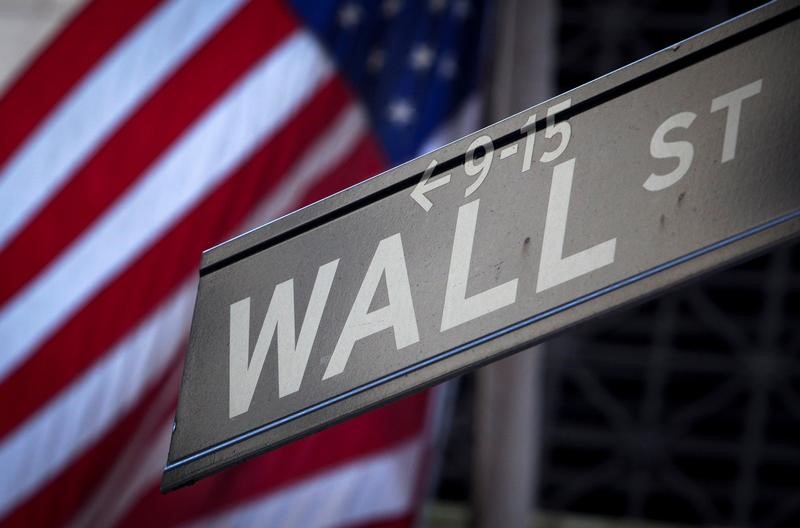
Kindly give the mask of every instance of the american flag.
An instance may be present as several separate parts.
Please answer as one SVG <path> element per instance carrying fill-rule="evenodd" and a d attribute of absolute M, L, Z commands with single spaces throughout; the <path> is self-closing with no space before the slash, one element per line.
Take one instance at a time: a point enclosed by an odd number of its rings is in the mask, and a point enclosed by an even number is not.
<path fill-rule="evenodd" d="M 167 496 L 158 493 L 174 412 L 201 251 L 227 238 L 357 182 L 475 128 L 479 108 L 476 83 L 484 7 L 477 0 L 400 1 L 93 0 L 80 9 L 0 97 L 0 403 L 0 524 L 15 526 L 52 525 L 222 525 L 295 526 L 407 525 L 413 521 L 426 477 L 437 398 L 422 392 L 294 443 Z"/>

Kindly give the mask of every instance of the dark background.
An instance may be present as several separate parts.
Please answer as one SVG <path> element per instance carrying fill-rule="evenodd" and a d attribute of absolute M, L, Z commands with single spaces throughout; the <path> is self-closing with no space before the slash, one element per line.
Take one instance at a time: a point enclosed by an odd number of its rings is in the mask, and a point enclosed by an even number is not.
<path fill-rule="evenodd" d="M 532 498 L 537 509 L 552 512 L 569 512 L 615 518 L 646 519 L 690 525 L 800 527 L 800 245 L 794 243 L 711 276 L 648 303 L 600 319 L 549 342 L 545 360 L 543 417 L 537 496 Z M 558 92 L 568 90 L 704 30 L 762 3 L 713 0 L 687 2 L 622 0 L 611 2 L 564 0 L 559 12 Z M 459 380 L 455 414 L 445 451 L 437 498 L 444 501 L 469 501 L 471 474 L 474 374 Z"/>

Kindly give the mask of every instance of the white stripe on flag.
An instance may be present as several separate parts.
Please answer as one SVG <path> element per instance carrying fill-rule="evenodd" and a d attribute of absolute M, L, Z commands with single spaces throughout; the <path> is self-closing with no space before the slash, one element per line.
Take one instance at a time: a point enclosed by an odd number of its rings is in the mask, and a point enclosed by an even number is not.
<path fill-rule="evenodd" d="M 187 330 L 196 291 L 196 278 L 181 287 L 132 334 L 122 341 L 81 377 L 77 379 L 55 399 L 13 432 L 0 443 L 0 487 L 0 518 L 14 506 L 56 474 L 102 435 L 124 412 L 138 401 L 142 394 L 170 362 Z"/>
<path fill-rule="evenodd" d="M 189 525 L 195 527 L 311 527 L 321 528 L 345 526 L 404 515 L 411 512 L 417 481 L 417 474 L 424 448 L 423 435 L 392 449 L 373 456 L 361 458 L 306 479 L 295 485 L 271 492 L 260 498 L 217 515 L 203 518 Z"/>
<path fill-rule="evenodd" d="M 250 216 L 253 220 L 246 228 L 251 229 L 273 220 L 297 207 L 299 200 L 322 176 L 351 154 L 357 143 L 365 135 L 367 122 L 364 110 L 360 106 L 353 104 L 342 112 L 327 133 L 316 141 L 308 153 L 302 156 L 299 161 L 278 187 Z"/>
<path fill-rule="evenodd" d="M 174 0 L 160 8 L 114 49 L 43 123 L 0 173 L 0 249 L 18 231 L 48 198 L 56 192 L 78 166 L 94 152 L 98 146 L 139 104 L 150 93 L 223 22 L 239 7 L 243 0 L 222 0 L 208 1 L 198 10 L 197 0 Z"/>
<path fill-rule="evenodd" d="M 261 61 L 185 134 L 91 229 L 0 312 L 0 342 L 4 342 L 4 352 L 0 358 L 0 381 L 4 378 L 96 292 L 133 261 L 219 183 L 261 143 L 280 128 L 332 73 L 331 65 L 314 39 L 306 32 L 297 32 Z"/>
<path fill-rule="evenodd" d="M 448 121 L 442 124 L 430 134 L 418 151 L 419 156 L 426 154 L 475 131 L 480 127 L 480 121 L 482 109 L 482 103 L 480 97 L 476 94 L 472 94 L 466 98 L 456 112 L 452 115 Z"/>
<path fill-rule="evenodd" d="M 173 416 L 153 429 L 143 426 L 136 432 L 135 439 L 127 445 L 121 455 L 114 460 L 102 485 L 87 498 L 81 510 L 68 525 L 72 528 L 103 526 L 114 526 L 139 498 L 141 494 L 151 489 L 159 482 L 168 454 L 172 432 Z M 170 398 L 170 406 L 175 399 Z"/>

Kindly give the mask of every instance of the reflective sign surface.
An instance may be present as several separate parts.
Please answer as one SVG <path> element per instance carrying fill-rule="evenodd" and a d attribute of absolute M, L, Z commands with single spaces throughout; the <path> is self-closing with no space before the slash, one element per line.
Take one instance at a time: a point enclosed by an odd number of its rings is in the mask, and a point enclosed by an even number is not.
<path fill-rule="evenodd" d="M 163 487 L 171 489 L 397 396 L 520 349 L 587 318 L 641 298 L 800 233 L 800 69 L 796 65 L 800 41 L 799 9 L 791 3 L 768 6 L 540 105 L 205 253 L 178 411 Z"/>

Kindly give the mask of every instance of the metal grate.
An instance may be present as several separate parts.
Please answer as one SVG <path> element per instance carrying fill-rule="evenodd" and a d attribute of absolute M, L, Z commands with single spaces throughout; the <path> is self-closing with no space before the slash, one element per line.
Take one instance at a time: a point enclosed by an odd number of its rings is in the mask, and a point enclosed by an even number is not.
<path fill-rule="evenodd" d="M 653 302 L 600 321 L 553 342 L 546 360 L 547 394 L 540 506 L 550 509 L 665 520 L 684 523 L 747 526 L 800 526 L 800 246 L 783 248 Z"/>

